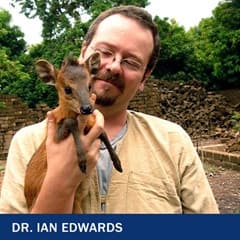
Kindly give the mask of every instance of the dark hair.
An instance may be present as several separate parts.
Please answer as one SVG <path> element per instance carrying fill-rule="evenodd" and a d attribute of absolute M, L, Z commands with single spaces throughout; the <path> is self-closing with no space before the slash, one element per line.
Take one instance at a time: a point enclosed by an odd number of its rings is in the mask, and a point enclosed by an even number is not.
<path fill-rule="evenodd" d="M 147 11 L 142 8 L 136 6 L 130 5 L 126 6 L 122 6 L 111 8 L 101 13 L 92 23 L 85 37 L 86 44 L 89 45 L 91 42 L 97 30 L 99 25 L 103 20 L 112 15 L 119 14 L 127 17 L 132 19 L 136 21 L 142 26 L 150 30 L 152 34 L 154 47 L 148 63 L 147 68 L 148 70 L 152 70 L 155 66 L 157 62 L 159 52 L 160 48 L 160 41 L 157 27 L 154 22 L 153 23 L 152 17 Z"/>

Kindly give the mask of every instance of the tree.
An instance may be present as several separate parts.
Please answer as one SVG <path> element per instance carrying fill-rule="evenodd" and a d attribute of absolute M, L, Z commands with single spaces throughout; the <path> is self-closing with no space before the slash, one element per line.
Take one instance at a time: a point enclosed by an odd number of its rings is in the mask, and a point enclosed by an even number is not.
<path fill-rule="evenodd" d="M 10 26 L 11 17 L 10 13 L 5 10 L 0 10 L 0 43 L 1 47 L 0 52 L 0 92 L 4 94 L 12 94 L 10 93 L 16 94 L 20 97 L 27 97 L 24 92 L 28 83 L 30 79 L 29 74 L 25 72 L 25 68 L 18 59 L 23 55 L 26 48 L 26 43 L 23 38 L 24 35 L 17 26 Z"/>
<path fill-rule="evenodd" d="M 198 26 L 190 30 L 189 34 L 193 40 L 197 62 L 196 66 L 200 67 L 195 69 L 199 78 L 210 88 L 223 88 L 240 87 L 239 77 L 240 79 L 240 1 L 238 0 L 232 1 L 227 1 L 223 2 L 216 7 L 213 12 L 213 17 L 202 20 Z"/>
<path fill-rule="evenodd" d="M 17 26 L 10 26 L 11 18 L 10 13 L 5 10 L 0 10 L 0 43 L 1 47 L 0 52 L 0 93 L 5 94 L 15 94 L 28 104 L 28 105 L 33 107 L 37 103 L 44 102 L 48 102 L 50 106 L 54 105 L 56 102 L 56 95 L 54 90 L 46 86 L 40 82 L 37 78 L 34 68 L 34 59 L 30 55 L 26 53 L 26 43 L 23 37 L 24 35 L 21 31 Z"/>
<path fill-rule="evenodd" d="M 2 49 L 4 48 L 10 58 L 15 58 L 25 52 L 26 48 L 26 43 L 24 39 L 24 35 L 17 26 L 10 26 L 11 18 L 11 16 L 9 12 L 5 10 L 1 9 L 0 10 L 0 45 Z"/>
<path fill-rule="evenodd" d="M 72 52 L 74 56 L 79 56 L 83 39 L 93 18 L 102 11 L 112 6 L 116 6 L 120 4 L 137 4 L 140 6 L 145 6 L 148 2 L 144 0 L 131 1 L 129 0 L 123 1 L 112 1 L 108 0 L 104 1 L 86 1 L 74 0 L 70 1 L 58 0 L 60 1 L 50 0 L 45 1 L 39 0 L 12 0 L 13 3 L 20 4 L 22 7 L 22 11 L 27 17 L 32 18 L 37 16 L 43 21 L 43 42 L 32 47 L 28 50 L 28 54 L 20 61 L 26 66 L 26 69 L 30 76 L 29 89 L 25 89 L 25 91 L 29 91 L 29 95 L 28 99 L 24 98 L 31 107 L 40 102 L 44 102 L 51 106 L 55 106 L 57 103 L 57 99 L 56 90 L 50 86 L 45 85 L 37 78 L 34 67 L 35 61 L 40 58 L 45 58 L 59 68 L 65 56 Z M 83 21 L 82 16 L 84 14 L 88 14 L 89 19 Z"/>
<path fill-rule="evenodd" d="M 159 60 L 153 74 L 156 78 L 168 80 L 177 80 L 186 81 L 194 79 L 200 80 L 207 86 L 211 88 L 218 88 L 239 86 L 240 70 L 240 12 L 239 10 L 240 0 L 223 1 L 213 10 L 213 17 L 204 19 L 200 23 L 197 27 L 193 28 L 186 32 L 184 28 L 178 25 L 175 20 L 163 19 L 157 16 L 154 20 L 158 26 L 159 30 L 161 48 Z M 45 85 L 37 78 L 34 67 L 34 62 L 40 58 L 44 58 L 53 63 L 56 67 L 60 67 L 63 58 L 71 52 L 76 56 L 79 55 L 82 42 L 87 30 L 93 19 L 102 11 L 114 6 L 132 4 L 144 7 L 148 4 L 148 0 L 127 0 L 123 1 L 117 0 L 113 1 L 109 0 L 100 1 L 68 0 L 11 0 L 15 4 L 20 4 L 23 13 L 30 18 L 37 16 L 43 21 L 43 42 L 31 47 L 26 54 L 25 50 L 26 46 L 22 47 L 19 44 L 22 39 L 20 33 L 6 37 L 5 33 L 10 32 L 7 27 L 2 28 L 6 30 L 0 32 L 0 38 L 3 44 L 5 52 L 1 52 L 1 56 L 9 63 L 14 60 L 19 60 L 15 63 L 16 71 L 19 75 L 14 77 L 15 83 L 11 85 L 6 80 L 2 86 L 8 87 L 8 91 L 13 90 L 32 106 L 40 102 L 45 102 L 50 106 L 55 106 L 57 99 L 55 90 Z M 4 24 L 9 27 L 9 18 L 6 14 L 1 17 Z M 24 65 L 24 71 L 31 77 L 26 81 L 27 78 L 19 73 L 23 70 L 22 65 Z M 25 94 L 22 93 L 21 86 L 24 86 Z M 20 50 L 12 50 L 15 45 Z M 13 43 L 9 44 L 9 39 L 13 40 Z M 16 58 L 12 53 L 17 53 Z"/>
<path fill-rule="evenodd" d="M 159 59 L 156 68 L 153 73 L 156 78 L 167 80 L 190 80 L 193 78 L 192 73 L 192 67 L 194 55 L 193 54 L 193 47 L 192 43 L 190 39 L 187 35 L 184 28 L 178 25 L 174 19 L 169 22 L 168 18 L 161 19 L 157 16 L 154 20 L 158 27 L 159 31 L 161 47 Z"/>
<path fill-rule="evenodd" d="M 126 0 L 122 1 L 118 0 L 113 1 L 111 0 L 100 1 L 88 0 L 28 0 L 12 0 L 13 5 L 17 3 L 21 6 L 21 12 L 25 14 L 29 18 L 39 17 L 43 24 L 43 29 L 42 36 L 44 40 L 50 40 L 55 38 L 65 32 L 69 29 L 73 27 L 75 22 L 84 22 L 84 18 L 92 19 L 96 17 L 100 12 L 114 6 L 132 4 L 144 7 L 148 4 L 148 0 Z"/>

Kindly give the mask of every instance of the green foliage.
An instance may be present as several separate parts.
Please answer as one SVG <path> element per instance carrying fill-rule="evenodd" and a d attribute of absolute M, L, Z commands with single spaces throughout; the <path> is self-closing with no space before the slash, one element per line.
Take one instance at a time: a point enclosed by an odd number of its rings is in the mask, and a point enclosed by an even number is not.
<path fill-rule="evenodd" d="M 93 19 L 101 12 L 113 6 L 132 4 L 143 7 L 148 5 L 148 0 L 106 0 L 102 1 L 92 0 L 73 0 L 69 1 L 59 0 L 11 0 L 12 3 L 20 5 L 23 14 L 30 18 L 39 17 L 43 24 L 43 42 L 26 49 L 26 43 L 23 39 L 24 35 L 17 26 L 10 26 L 11 16 L 7 11 L 0 11 L 0 93 L 12 93 L 16 94 L 24 100 L 28 105 L 33 106 L 38 103 L 44 102 L 53 108 L 57 103 L 57 95 L 54 87 L 44 85 L 37 77 L 34 66 L 35 61 L 40 58 L 45 58 L 59 68 L 64 57 L 71 52 L 76 56 L 79 55 L 83 39 L 88 28 Z M 158 26 L 161 42 L 161 48 L 159 60 L 153 74 L 155 78 L 169 80 L 188 81 L 194 79 L 198 79 L 206 86 L 210 88 L 223 88 L 240 87 L 240 0 L 226 0 L 220 2 L 218 6 L 214 9 L 212 17 L 203 19 L 198 26 L 193 28 L 186 32 L 184 28 L 178 25 L 174 19 L 170 20 L 167 18 L 161 19 L 158 15 L 154 20 Z"/>
<path fill-rule="evenodd" d="M 43 84 L 37 79 L 34 68 L 33 64 L 34 60 L 30 55 L 26 54 L 26 43 L 23 38 L 23 34 L 18 27 L 14 26 L 10 26 L 11 16 L 8 12 L 4 10 L 0 10 L 0 43 L 1 47 L 0 52 L 0 93 L 5 94 L 15 94 L 23 100 L 30 106 L 34 106 L 36 103 L 43 102 L 48 102 L 50 106 L 54 103 L 56 104 L 56 96 L 55 90 L 51 89 Z"/>
<path fill-rule="evenodd" d="M 25 73 L 24 70 L 24 66 L 18 61 L 14 61 L 10 59 L 9 58 L 4 49 L 0 49 L 0 92 L 4 94 L 15 94 L 24 99 L 27 101 L 29 98 L 29 94 L 31 90 L 32 89 L 29 89 L 30 78 L 29 74 Z M 25 90 L 28 89 L 27 91 Z"/>
<path fill-rule="evenodd" d="M 17 79 L 21 79 L 21 81 L 26 81 L 28 80 L 28 76 L 22 72 L 23 67 L 19 62 L 10 60 L 4 50 L 0 50 L 0 78 L 1 80 L 0 85 L 0 89 L 2 93 L 11 93 L 11 87 Z"/>
<path fill-rule="evenodd" d="M 240 6 L 239 1 L 229 1 L 223 3 L 216 7 L 211 18 L 203 19 L 197 27 L 192 29 L 189 33 L 189 35 L 192 39 L 195 50 L 195 54 L 197 59 L 195 71 L 197 78 L 203 82 L 210 88 L 223 88 L 240 87 L 240 80 L 239 82 L 240 74 Z"/>
<path fill-rule="evenodd" d="M 91 17 L 91 19 L 93 19 L 97 17 L 101 12 L 110 8 L 122 5 L 133 5 L 145 8 L 149 4 L 148 0 L 116 0 L 114 1 L 110 0 L 106 0 L 104 1 L 91 1 L 91 5 L 90 3 L 88 10 L 87 8 L 87 12 Z"/>
<path fill-rule="evenodd" d="M 179 26 L 174 20 L 168 21 L 168 18 L 162 19 L 155 17 L 155 22 L 159 28 L 159 32 L 161 44 L 161 49 L 158 63 L 156 68 L 153 73 L 155 77 L 166 80 L 193 80 L 192 71 L 192 63 L 194 58 L 192 42 L 186 33 L 183 27 Z"/>
<path fill-rule="evenodd" d="M 25 72 L 25 66 L 20 62 L 21 58 L 23 59 L 25 48 L 26 50 L 26 43 L 23 38 L 23 34 L 18 27 L 14 26 L 10 26 L 11 16 L 8 12 L 4 10 L 0 10 L 0 43 L 1 47 L 0 52 L 0 92 L 4 94 L 15 94 L 22 98 L 28 102 L 29 98 L 29 94 L 31 90 L 29 87 L 30 78 L 29 74 Z"/>
<path fill-rule="evenodd" d="M 83 38 L 86 32 L 89 25 L 89 23 L 86 23 L 76 22 L 74 26 L 69 29 L 64 33 L 63 33 L 55 39 L 51 40 L 46 40 L 44 41 L 40 44 L 33 46 L 29 51 L 29 56 L 33 59 L 35 60 L 39 58 L 44 58 L 48 60 L 58 67 L 60 66 L 65 56 L 67 56 L 70 52 L 77 56 L 79 56 Z"/>
<path fill-rule="evenodd" d="M 54 39 L 66 30 L 72 26 L 72 22 L 81 20 L 81 16 L 86 13 L 85 8 L 88 8 L 92 1 L 79 0 L 75 0 L 71 1 L 66 4 L 66 0 L 13 0 L 12 3 L 18 3 L 21 7 L 21 12 L 25 14 L 29 18 L 33 18 L 38 16 L 41 21 L 43 25 L 43 29 L 42 36 L 46 40 Z"/>
<path fill-rule="evenodd" d="M 240 112 L 234 112 L 234 113 L 231 119 L 233 123 L 233 129 L 236 131 L 240 131 Z"/>
<path fill-rule="evenodd" d="M 23 53 L 26 49 L 26 43 L 23 38 L 24 34 L 20 31 L 19 27 L 15 26 L 11 27 L 10 25 L 11 17 L 10 13 L 5 10 L 0 10 L 0 43 L 1 49 L 4 49 L 10 58 L 14 58 L 18 56 Z"/>
<path fill-rule="evenodd" d="M 0 172 L 5 170 L 5 166 L 1 165 L 0 166 Z"/>
<path fill-rule="evenodd" d="M 1 101 L 0 102 L 0 109 L 6 108 L 6 103 Z"/>
<path fill-rule="evenodd" d="M 76 22 L 75 25 L 59 36 L 55 39 L 51 40 L 46 40 L 39 44 L 31 47 L 29 50 L 28 56 L 31 62 L 27 60 L 25 64 L 31 66 L 28 70 L 31 77 L 31 79 L 35 79 L 33 83 L 34 89 L 31 90 L 34 91 L 34 99 L 32 96 L 31 105 L 34 105 L 40 102 L 45 102 L 51 107 L 56 106 L 57 102 L 57 93 L 54 87 L 43 84 L 41 80 L 37 76 L 35 70 L 34 64 L 38 59 L 43 58 L 47 60 L 53 64 L 56 68 L 60 68 L 61 65 L 64 58 L 71 53 L 76 56 L 79 56 L 82 42 L 84 36 L 88 26 L 87 23 Z"/>
<path fill-rule="evenodd" d="M 21 7 L 21 12 L 25 14 L 29 18 L 35 18 L 37 15 L 42 22 L 43 26 L 43 30 L 42 35 L 44 40 L 51 40 L 56 38 L 60 35 L 65 32 L 73 26 L 75 22 L 83 22 L 85 18 L 95 18 L 102 11 L 114 6 L 132 4 L 143 7 L 147 6 L 148 2 L 147 0 L 126 0 L 122 1 L 118 0 L 114 1 L 110 0 L 101 1 L 87 0 L 73 0 L 69 1 L 61 0 L 12 0 L 13 5 L 14 4 L 18 3 Z"/>
<path fill-rule="evenodd" d="M 112 6 L 117 6 L 121 4 L 133 4 L 145 7 L 147 4 L 147 0 L 142 0 L 134 1 L 130 0 L 120 1 L 113 1 L 109 0 L 105 1 L 86 1 L 74 0 L 67 4 L 62 0 L 58 1 L 14 0 L 11 2 L 20 4 L 23 13 L 30 18 L 37 16 L 42 20 L 43 26 L 43 43 L 31 47 L 28 52 L 27 56 L 21 59 L 21 62 L 26 66 L 26 70 L 30 76 L 29 86 L 25 90 L 25 94 L 24 99 L 31 107 L 40 102 L 45 102 L 51 107 L 56 106 L 57 102 L 57 95 L 56 91 L 53 87 L 45 85 L 38 79 L 34 68 L 34 64 L 37 59 L 43 58 L 48 60 L 59 69 L 64 58 L 64 57 L 71 53 L 76 56 L 80 56 L 80 51 L 83 39 L 89 26 L 92 21 L 90 17 L 94 17 L 104 10 Z M 88 21 L 81 19 L 86 18 L 86 14 L 88 14 Z M 29 90 L 29 96 L 26 95 Z"/>
<path fill-rule="evenodd" d="M 240 6 L 240 1 L 238 0 L 233 0 L 231 1 L 227 1 L 223 4 L 219 5 L 218 7 L 214 9 L 213 14 L 214 12 L 214 16 L 217 22 L 225 28 L 231 30 L 236 30 L 240 29 L 240 16 L 239 12 Z"/>

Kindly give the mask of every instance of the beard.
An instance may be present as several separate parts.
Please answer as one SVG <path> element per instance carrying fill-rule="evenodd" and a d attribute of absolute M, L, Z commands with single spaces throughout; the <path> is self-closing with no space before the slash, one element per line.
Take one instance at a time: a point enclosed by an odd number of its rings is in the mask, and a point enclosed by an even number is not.
<path fill-rule="evenodd" d="M 96 93 L 97 99 L 96 97 L 96 102 L 95 102 L 96 104 L 104 107 L 111 106 L 116 102 L 117 97 L 112 97 L 102 96 L 98 96 Z"/>
<path fill-rule="evenodd" d="M 94 81 L 99 80 L 109 83 L 116 87 L 119 91 L 121 93 L 123 93 L 125 86 L 124 81 L 119 77 L 120 76 L 115 74 L 115 75 L 108 71 L 107 71 L 103 73 L 98 73 L 98 74 L 94 76 L 93 82 L 94 84 Z M 96 95 L 96 104 L 102 106 L 112 106 L 116 101 L 119 95 L 117 94 L 111 94 L 111 92 L 109 92 L 109 89 L 101 89 L 101 91 L 97 91 L 93 89 L 93 93 L 97 94 Z"/>

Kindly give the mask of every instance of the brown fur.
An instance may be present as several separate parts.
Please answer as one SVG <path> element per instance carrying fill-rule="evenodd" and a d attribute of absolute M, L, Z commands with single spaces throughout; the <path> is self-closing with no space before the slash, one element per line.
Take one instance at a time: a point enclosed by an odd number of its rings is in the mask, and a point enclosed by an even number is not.
<path fill-rule="evenodd" d="M 77 61 L 77 59 L 71 58 L 66 59 L 60 70 L 55 69 L 53 65 L 45 60 L 39 60 L 36 64 L 36 69 L 40 78 L 45 82 L 49 84 L 54 84 L 58 92 L 59 102 L 59 106 L 53 111 L 55 118 L 57 127 L 56 132 L 55 141 L 58 142 L 64 139 L 71 133 L 73 136 L 75 141 L 79 163 L 79 167 L 82 172 L 86 173 L 86 161 L 85 154 L 79 136 L 79 131 L 88 132 L 95 123 L 95 118 L 92 112 L 93 101 L 89 92 L 89 87 L 91 84 L 91 75 L 95 74 L 98 69 L 100 62 L 99 54 L 95 53 L 83 64 L 81 66 Z M 47 166 L 46 143 L 46 138 L 33 155 L 27 167 L 25 181 L 24 192 L 28 208 L 31 209 L 37 197 L 46 174 Z M 88 176 L 86 180 L 81 183 L 78 188 L 75 195 L 73 210 L 74 213 L 81 213 L 83 212 L 81 204 L 83 199 L 87 195 L 88 189 Z M 120 172 L 122 172 L 121 163 L 113 149 L 111 147 L 105 133 L 102 133 L 99 138 L 106 144 L 115 167 Z M 80 117 L 82 125 L 77 121 L 77 117 Z M 85 126 L 85 129 L 81 129 Z"/>

